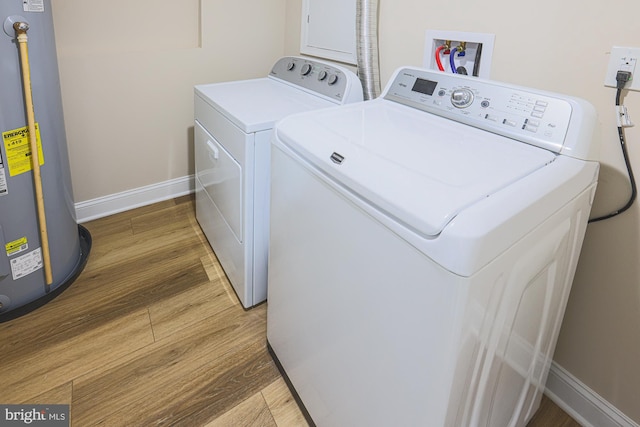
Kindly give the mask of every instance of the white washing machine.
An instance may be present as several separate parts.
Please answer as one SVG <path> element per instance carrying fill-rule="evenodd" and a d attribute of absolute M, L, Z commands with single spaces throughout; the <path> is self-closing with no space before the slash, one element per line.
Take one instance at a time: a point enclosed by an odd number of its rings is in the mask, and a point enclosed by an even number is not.
<path fill-rule="evenodd" d="M 380 99 L 286 118 L 276 126 L 272 146 L 271 220 L 267 333 L 270 349 L 312 422 L 324 426 L 525 426 L 538 407 L 554 351 L 596 187 L 598 168 L 593 132 L 595 112 L 589 104 L 576 98 L 467 77 L 405 67 L 396 72 Z"/>
<path fill-rule="evenodd" d="M 267 284 L 269 157 L 269 141 L 273 126 L 276 121 L 292 113 L 314 110 L 362 100 L 362 86 L 356 75 L 347 69 L 319 61 L 297 57 L 285 57 L 278 60 L 267 77 L 256 79 L 195 86 L 195 119 L 196 213 L 198 221 L 244 307 L 248 308 L 266 300 Z"/>

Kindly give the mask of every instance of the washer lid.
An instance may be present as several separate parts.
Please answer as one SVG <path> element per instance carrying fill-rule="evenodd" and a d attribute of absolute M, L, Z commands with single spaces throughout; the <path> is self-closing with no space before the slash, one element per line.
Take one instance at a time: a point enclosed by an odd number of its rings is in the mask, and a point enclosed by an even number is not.
<path fill-rule="evenodd" d="M 288 117 L 276 126 L 276 138 L 295 151 L 353 192 L 423 235 L 437 236 L 457 214 L 469 206 L 554 161 L 556 155 L 549 151 L 405 106 L 378 98 L 377 100 Z"/>
<path fill-rule="evenodd" d="M 200 96 L 203 100 L 226 116 L 232 122 L 246 133 L 251 133 L 271 129 L 276 121 L 288 115 L 336 105 L 336 104 L 313 94 L 274 79 L 266 77 L 257 79 L 201 85 L 195 87 L 196 96 Z"/>

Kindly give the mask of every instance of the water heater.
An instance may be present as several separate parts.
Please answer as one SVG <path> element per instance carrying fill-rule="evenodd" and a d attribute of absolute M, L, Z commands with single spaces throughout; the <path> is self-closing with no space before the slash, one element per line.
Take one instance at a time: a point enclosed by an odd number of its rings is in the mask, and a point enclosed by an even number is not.
<path fill-rule="evenodd" d="M 4 32 L 0 34 L 0 82 L 0 131 L 2 138 L 0 145 L 0 322 L 11 319 L 40 306 L 57 296 L 73 282 L 85 265 L 91 246 L 90 233 L 76 222 L 65 131 L 50 0 L 1 0 L 0 15 Z M 32 165 L 31 135 L 36 133 L 38 161 Z M 15 23 L 25 23 L 26 38 L 18 40 Z M 24 77 L 25 59 L 29 73 L 28 79 Z M 28 54 L 24 56 L 22 48 L 28 48 Z M 29 111 L 34 112 L 29 119 Z"/>

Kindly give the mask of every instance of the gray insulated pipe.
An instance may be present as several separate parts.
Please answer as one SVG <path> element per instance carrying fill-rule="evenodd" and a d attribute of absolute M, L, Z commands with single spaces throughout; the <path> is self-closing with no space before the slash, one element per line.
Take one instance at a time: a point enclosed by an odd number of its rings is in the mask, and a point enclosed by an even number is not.
<path fill-rule="evenodd" d="M 378 16 L 379 0 L 357 0 L 356 14 L 357 50 L 358 75 L 362 83 L 364 100 L 370 100 L 375 98 L 379 95 L 381 91 L 378 46 Z"/>

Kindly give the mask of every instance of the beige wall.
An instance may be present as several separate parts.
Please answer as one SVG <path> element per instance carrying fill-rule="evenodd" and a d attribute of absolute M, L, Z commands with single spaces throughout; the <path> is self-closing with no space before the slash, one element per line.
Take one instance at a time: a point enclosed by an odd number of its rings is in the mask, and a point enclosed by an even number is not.
<path fill-rule="evenodd" d="M 110 0 L 52 0 L 64 109 L 75 201 L 80 202 L 193 174 L 193 88 L 195 84 L 265 76 L 275 60 L 283 55 L 284 47 L 286 8 L 283 0 Z"/>
<path fill-rule="evenodd" d="M 527 4 L 505 0 L 428 2 L 420 0 L 380 0 L 380 55 L 383 84 L 396 68 L 403 65 L 422 65 L 425 30 L 430 29 L 492 33 L 496 35 L 491 77 L 499 80 L 583 97 L 595 105 L 599 113 L 602 131 L 602 170 L 594 212 L 605 213 L 625 203 L 629 190 L 619 149 L 613 104 L 616 90 L 602 86 L 610 51 L 612 45 L 640 47 L 640 33 L 637 22 L 640 11 L 640 1 L 622 0 L 614 4 L 598 0 L 541 0 Z M 640 249 L 639 211 L 637 203 L 630 211 L 618 218 L 589 226 L 581 258 L 555 356 L 556 362 L 631 418 L 640 423 Z M 300 0 L 287 0 L 288 12 L 286 54 L 297 53 L 299 48 Z M 640 128 L 627 128 L 626 133 L 633 163 L 640 177 Z M 633 118 L 640 122 L 640 92 L 631 92 L 623 100 Z"/>

